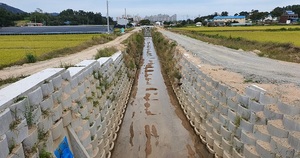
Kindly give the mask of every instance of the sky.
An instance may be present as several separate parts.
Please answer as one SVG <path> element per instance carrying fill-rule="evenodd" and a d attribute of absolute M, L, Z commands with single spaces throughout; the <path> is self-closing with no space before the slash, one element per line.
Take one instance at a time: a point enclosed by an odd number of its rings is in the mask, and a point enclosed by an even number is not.
<path fill-rule="evenodd" d="M 125 14 L 125 7 L 128 15 L 138 15 L 142 17 L 149 15 L 166 14 L 170 15 L 177 14 L 177 19 L 194 19 L 195 17 L 208 15 L 216 12 L 220 13 L 223 11 L 229 12 L 229 15 L 233 15 L 242 11 L 250 11 L 253 9 L 261 11 L 266 11 L 270 12 L 276 7 L 281 7 L 285 6 L 290 5 L 300 4 L 300 0 L 108 0 L 109 6 L 109 15 L 112 17 L 119 17 Z M 106 15 L 106 0 L 38 0 L 0 0 L 0 2 L 7 4 L 20 9 L 26 12 L 34 12 L 38 8 L 42 9 L 45 12 L 51 13 L 56 12 L 58 13 L 64 10 L 68 9 L 89 11 L 98 12 L 102 13 L 102 15 Z"/>

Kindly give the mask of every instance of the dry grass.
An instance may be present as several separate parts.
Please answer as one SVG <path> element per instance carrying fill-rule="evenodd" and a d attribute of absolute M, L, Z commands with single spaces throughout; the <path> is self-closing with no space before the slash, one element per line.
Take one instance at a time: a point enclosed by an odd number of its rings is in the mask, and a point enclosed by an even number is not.
<path fill-rule="evenodd" d="M 10 77 L 6 79 L 0 79 L 0 87 L 4 85 L 16 82 L 28 76 L 19 76 L 17 77 Z"/>
<path fill-rule="evenodd" d="M 99 50 L 98 51 L 95 57 L 95 59 L 98 59 L 102 57 L 109 57 L 118 51 L 115 47 L 110 47 L 108 48 L 107 48 Z"/>

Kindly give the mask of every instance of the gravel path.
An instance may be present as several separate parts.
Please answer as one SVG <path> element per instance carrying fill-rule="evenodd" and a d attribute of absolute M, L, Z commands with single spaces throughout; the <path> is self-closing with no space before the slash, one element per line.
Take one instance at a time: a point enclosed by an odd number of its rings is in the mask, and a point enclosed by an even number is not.
<path fill-rule="evenodd" d="M 192 53 L 200 58 L 202 62 L 218 66 L 222 66 L 228 70 L 242 74 L 245 78 L 245 79 L 260 83 L 294 83 L 300 86 L 300 64 L 294 63 L 285 62 L 257 56 L 255 53 L 237 50 L 230 49 L 222 46 L 218 46 L 206 43 L 183 35 L 181 35 L 164 30 L 160 30 L 165 36 L 177 42 L 181 46 Z"/>
<path fill-rule="evenodd" d="M 104 44 L 96 45 L 94 46 L 77 53 L 62 57 L 55 58 L 48 60 L 30 64 L 25 64 L 21 66 L 14 66 L 6 68 L 2 70 L 0 70 L 0 79 L 5 79 L 11 77 L 17 77 L 23 75 L 30 75 L 43 70 L 47 68 L 58 67 L 61 65 L 73 65 L 78 63 L 83 60 L 89 59 L 93 59 L 98 50 L 101 49 L 114 46 L 115 47 L 119 49 L 122 42 L 126 39 L 134 32 L 138 31 L 139 29 L 138 27 L 137 29 L 118 37 L 114 40 Z"/>

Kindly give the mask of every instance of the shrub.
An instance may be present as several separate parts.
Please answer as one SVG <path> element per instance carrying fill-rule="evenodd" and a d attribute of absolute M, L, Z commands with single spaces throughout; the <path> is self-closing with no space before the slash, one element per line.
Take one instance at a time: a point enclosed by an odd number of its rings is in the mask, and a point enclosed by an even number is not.
<path fill-rule="evenodd" d="M 39 157 L 42 158 L 52 158 L 53 157 L 51 153 L 46 151 L 45 149 L 42 149 L 39 154 Z"/>
<path fill-rule="evenodd" d="M 26 58 L 28 63 L 35 63 L 37 60 L 36 56 L 30 53 L 28 54 L 26 54 Z"/>

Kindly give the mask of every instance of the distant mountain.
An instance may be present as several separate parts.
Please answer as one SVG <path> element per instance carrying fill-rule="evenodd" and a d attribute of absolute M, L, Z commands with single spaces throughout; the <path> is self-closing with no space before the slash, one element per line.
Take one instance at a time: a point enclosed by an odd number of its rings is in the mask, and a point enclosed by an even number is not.
<path fill-rule="evenodd" d="M 17 13 L 25 13 L 25 12 L 19 9 L 8 5 L 3 3 L 0 3 L 0 8 L 3 8 L 8 11 L 16 14 Z"/>

